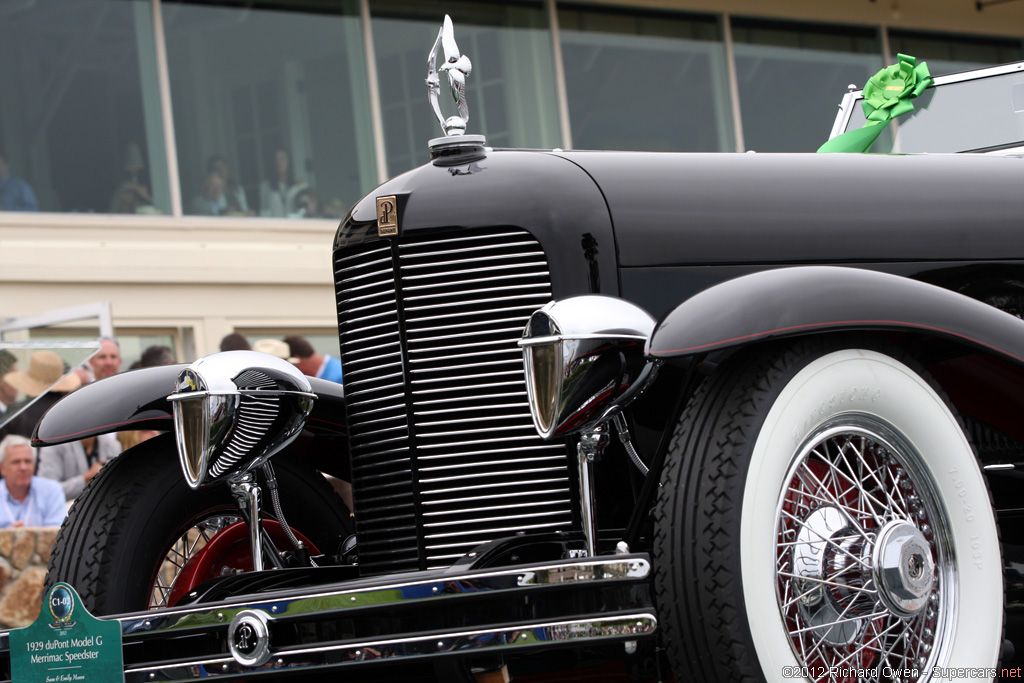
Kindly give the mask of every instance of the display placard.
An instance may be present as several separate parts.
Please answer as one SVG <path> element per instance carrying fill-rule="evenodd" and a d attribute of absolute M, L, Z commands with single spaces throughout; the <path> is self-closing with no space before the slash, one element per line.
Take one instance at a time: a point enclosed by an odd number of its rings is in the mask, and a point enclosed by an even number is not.
<path fill-rule="evenodd" d="M 39 617 L 30 626 L 9 632 L 12 683 L 106 683 L 123 680 L 122 634 L 120 622 L 97 619 L 86 610 L 74 588 L 65 583 L 57 583 L 45 594 Z"/>

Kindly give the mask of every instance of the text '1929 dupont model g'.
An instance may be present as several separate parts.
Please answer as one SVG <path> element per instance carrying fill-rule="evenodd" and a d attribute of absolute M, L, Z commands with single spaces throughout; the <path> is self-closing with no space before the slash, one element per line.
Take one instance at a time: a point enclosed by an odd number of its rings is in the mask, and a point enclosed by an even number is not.
<path fill-rule="evenodd" d="M 322 671 L 338 680 L 472 680 L 885 681 L 992 680 L 1024 644 L 1021 487 L 1024 447 L 1024 162 L 1005 144 L 1024 140 L 1024 64 L 935 79 L 907 56 L 847 99 L 831 145 L 870 144 L 890 117 L 917 108 L 898 130 L 900 150 L 972 154 L 679 154 L 498 150 L 466 131 L 469 58 L 460 54 L 447 19 L 429 59 L 428 92 L 446 136 L 431 141 L 432 162 L 385 183 L 356 204 L 336 233 L 333 258 L 345 387 L 303 376 L 286 362 L 253 352 L 218 353 L 191 364 L 126 373 L 83 388 L 53 408 L 37 427 L 36 444 L 52 444 L 127 427 L 170 431 L 118 457 L 95 478 L 70 512 L 53 555 L 49 580 L 71 583 L 91 610 L 120 620 L 126 680 L 262 679 Z M 991 115 L 979 126 L 947 113 L 966 84 L 995 94 L 970 100 Z M 956 150 L 928 148 L 950 138 L 923 131 L 951 118 L 957 124 Z M 320 472 L 352 484 L 354 510 L 348 511 Z M 446 119 L 440 111 L 443 81 L 460 112 Z"/>

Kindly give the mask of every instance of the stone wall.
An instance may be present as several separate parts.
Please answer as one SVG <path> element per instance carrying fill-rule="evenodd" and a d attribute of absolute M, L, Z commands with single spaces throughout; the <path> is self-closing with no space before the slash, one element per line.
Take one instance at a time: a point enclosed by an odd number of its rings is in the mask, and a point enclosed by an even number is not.
<path fill-rule="evenodd" d="M 0 529 L 0 628 L 13 628 L 26 626 L 34 621 L 40 612 L 43 587 L 51 552 L 56 539 L 58 528 L 42 528 Z"/>

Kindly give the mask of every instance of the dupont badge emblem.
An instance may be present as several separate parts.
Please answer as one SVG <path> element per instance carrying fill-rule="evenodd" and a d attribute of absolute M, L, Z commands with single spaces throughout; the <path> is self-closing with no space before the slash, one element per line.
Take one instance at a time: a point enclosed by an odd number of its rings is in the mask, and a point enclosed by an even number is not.
<path fill-rule="evenodd" d="M 376 198 L 377 215 L 378 236 L 397 236 L 399 231 L 398 227 L 397 206 L 396 196 L 393 195 Z"/>

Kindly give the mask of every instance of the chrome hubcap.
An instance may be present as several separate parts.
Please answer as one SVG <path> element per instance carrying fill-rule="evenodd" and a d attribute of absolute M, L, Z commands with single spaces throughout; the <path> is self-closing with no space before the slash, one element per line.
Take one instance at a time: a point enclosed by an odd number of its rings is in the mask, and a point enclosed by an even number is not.
<path fill-rule="evenodd" d="M 935 580 L 935 567 L 929 543 L 919 529 L 905 521 L 891 521 L 878 535 L 873 556 L 876 579 L 880 598 L 895 616 L 911 617 L 925 608 Z"/>

